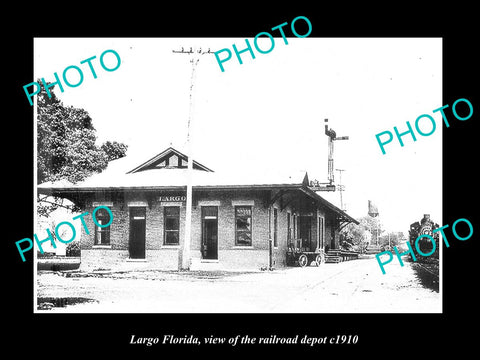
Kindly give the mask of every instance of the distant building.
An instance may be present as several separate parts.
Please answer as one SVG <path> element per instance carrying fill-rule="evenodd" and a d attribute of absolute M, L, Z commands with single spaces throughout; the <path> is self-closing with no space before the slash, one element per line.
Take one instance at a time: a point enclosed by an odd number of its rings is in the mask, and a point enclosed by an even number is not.
<path fill-rule="evenodd" d="M 359 223 L 340 209 L 309 188 L 309 181 L 306 173 L 295 179 L 269 179 L 270 174 L 249 174 L 247 169 L 240 178 L 231 174 L 222 175 L 193 160 L 192 182 L 193 188 L 191 235 L 191 264 L 201 269 L 204 264 L 214 263 L 224 269 L 257 269 L 271 265 L 275 267 L 285 266 L 287 246 L 292 239 L 300 238 L 313 249 L 339 249 L 339 226 L 349 222 Z M 77 184 L 45 183 L 38 186 L 38 193 L 67 198 L 91 214 L 97 206 L 108 206 L 114 216 L 110 227 L 102 228 L 89 223 L 90 235 L 82 234 L 81 243 L 82 267 L 99 267 L 114 268 L 130 261 L 144 261 L 146 267 L 154 269 L 177 269 L 179 252 L 184 238 L 186 212 L 186 190 L 187 156 L 171 147 L 145 161 L 132 162 L 132 158 L 128 156 L 111 162 L 106 170 Z M 98 211 L 96 218 L 104 225 L 110 221 L 108 211 Z"/>

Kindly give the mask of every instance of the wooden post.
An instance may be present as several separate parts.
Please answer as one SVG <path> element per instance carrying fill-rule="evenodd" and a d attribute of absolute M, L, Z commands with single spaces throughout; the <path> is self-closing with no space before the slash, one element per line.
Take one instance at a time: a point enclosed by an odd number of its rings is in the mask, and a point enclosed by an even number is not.
<path fill-rule="evenodd" d="M 200 59 L 200 55 L 212 53 L 209 51 L 202 51 L 201 48 L 193 50 L 190 46 L 190 50 L 184 50 L 182 46 L 182 50 L 171 50 L 175 53 L 193 55 L 190 61 L 192 65 L 192 69 L 190 89 L 189 100 L 189 115 L 187 127 L 187 161 L 186 202 L 185 234 L 183 243 L 179 252 L 178 267 L 179 270 L 189 270 L 191 263 L 190 246 L 191 248 L 191 237 L 192 199 L 193 194 L 192 187 L 192 181 L 193 161 L 191 143 L 191 137 L 194 106 L 194 86 L 195 82 L 196 68 Z"/>

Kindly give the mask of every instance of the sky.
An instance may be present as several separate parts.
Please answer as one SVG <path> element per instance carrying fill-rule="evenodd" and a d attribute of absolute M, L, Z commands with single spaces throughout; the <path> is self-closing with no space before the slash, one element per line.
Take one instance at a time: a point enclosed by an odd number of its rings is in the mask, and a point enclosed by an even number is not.
<path fill-rule="evenodd" d="M 233 53 L 231 60 L 223 63 L 225 71 L 221 71 L 213 53 L 202 55 L 196 68 L 191 123 L 192 154 L 194 159 L 214 170 L 283 173 L 306 171 L 311 179 L 327 182 L 327 137 L 324 132 L 324 119 L 328 119 L 337 136 L 349 136 L 349 140 L 335 142 L 334 169 L 342 169 L 343 198 L 348 214 L 356 218 L 367 215 L 369 199 L 377 205 L 384 228 L 390 231 L 407 231 L 410 224 L 428 213 L 437 224 L 442 224 L 442 116 L 432 111 L 442 106 L 442 38 L 302 38 L 288 38 L 288 45 L 280 38 L 275 38 L 275 45 L 271 53 L 261 54 L 254 48 L 255 60 L 247 51 L 241 55 L 244 64 L 239 64 L 232 49 L 232 43 L 240 50 L 246 47 L 244 38 L 36 38 L 34 42 L 34 77 L 54 81 L 54 71 L 61 77 L 66 66 L 75 65 L 83 69 L 84 81 L 77 87 L 65 86 L 62 94 L 56 86 L 55 93 L 65 104 L 85 109 L 92 117 L 99 144 L 107 140 L 122 142 L 130 146 L 127 155 L 144 153 L 146 161 L 170 145 L 185 153 L 190 104 L 191 55 L 172 53 L 184 47 L 215 51 L 227 48 Z M 395 125 L 401 133 L 407 130 L 407 120 L 414 129 L 416 118 L 426 113 L 436 120 L 436 130 L 430 137 L 417 134 L 415 143 L 410 135 L 403 136 L 404 148 L 396 138 L 386 146 L 386 155 L 382 153 L 374 135 L 384 131 L 392 132 Z M 104 71 L 99 62 L 100 54 L 109 49 L 115 50 L 121 58 L 120 68 L 111 72 Z M 96 55 L 92 62 L 98 76 L 94 79 L 87 65 L 79 62 Z M 320 193 L 339 206 L 339 193 Z M 106 65 L 113 68 L 116 60 L 111 53 L 104 57 Z M 427 134 L 432 125 L 424 119 L 418 125 Z M 266 38 L 258 42 L 261 49 L 268 49 L 271 41 Z M 68 80 L 76 83 L 75 70 L 68 72 Z M 335 172 L 337 185 L 339 173 Z"/>

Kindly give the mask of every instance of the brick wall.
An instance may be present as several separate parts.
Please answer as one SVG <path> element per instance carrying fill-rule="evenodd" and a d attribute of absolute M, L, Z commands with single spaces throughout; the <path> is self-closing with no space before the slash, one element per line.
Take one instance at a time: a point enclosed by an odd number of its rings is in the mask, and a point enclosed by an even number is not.
<path fill-rule="evenodd" d="M 140 261 L 136 266 L 164 269 L 176 269 L 178 265 L 178 253 L 180 246 L 164 245 L 164 206 L 180 206 L 180 244 L 184 242 L 186 203 L 159 202 L 160 193 L 151 196 L 141 192 L 131 193 L 112 199 L 98 195 L 96 199 L 88 205 L 84 211 L 88 211 L 90 215 L 85 218 L 90 234 L 83 233 L 81 238 L 82 258 L 82 268 L 100 267 L 104 266 L 117 267 L 123 266 L 129 257 L 129 205 L 146 206 L 145 261 L 143 266 Z M 191 257 L 201 259 L 202 226 L 201 215 L 202 206 L 218 206 L 218 261 L 226 268 L 247 268 L 258 269 L 269 264 L 269 211 L 264 204 L 265 194 L 259 191 L 235 191 L 205 191 L 195 192 L 192 211 L 191 248 Z M 252 247 L 235 246 L 235 205 L 252 204 Z M 100 205 L 107 205 L 113 213 L 113 219 L 110 229 L 110 247 L 94 246 L 95 228 L 91 216 L 93 209 Z M 287 213 L 292 214 L 291 225 L 293 230 L 293 210 L 289 205 L 282 211 L 277 201 L 273 206 L 278 210 L 278 246 L 273 249 L 273 266 L 277 268 L 286 266 L 287 236 Z M 318 216 L 325 216 L 325 244 L 330 244 L 333 239 L 329 228 L 331 221 L 324 210 L 312 211 L 312 239 L 316 241 Z M 273 211 L 272 209 L 271 234 L 273 240 Z M 178 193 L 167 194 L 163 191 L 161 195 L 178 195 Z"/>

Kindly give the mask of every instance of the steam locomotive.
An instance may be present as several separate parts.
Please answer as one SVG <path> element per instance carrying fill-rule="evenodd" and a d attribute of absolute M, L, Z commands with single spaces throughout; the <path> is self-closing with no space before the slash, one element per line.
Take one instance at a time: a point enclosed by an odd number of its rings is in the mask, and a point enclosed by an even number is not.
<path fill-rule="evenodd" d="M 417 261 L 422 262 L 426 262 L 428 258 L 437 259 L 439 258 L 439 232 L 434 233 L 432 232 L 440 226 L 433 222 L 430 218 L 430 214 L 424 214 L 424 217 L 418 222 L 413 223 L 410 225 L 409 236 L 409 241 L 417 259 Z M 422 255 L 418 252 L 415 244 L 417 239 L 420 235 L 428 235 L 435 240 L 435 245 L 434 245 L 429 237 L 423 237 L 419 239 L 417 246 L 421 253 L 426 254 L 431 254 L 427 256 Z M 433 246 L 435 246 L 435 250 L 433 251 Z"/>

